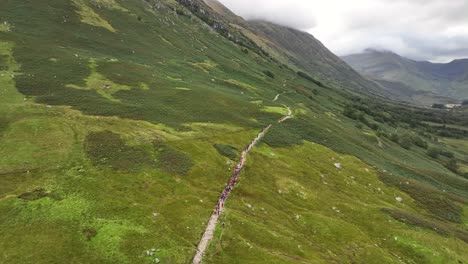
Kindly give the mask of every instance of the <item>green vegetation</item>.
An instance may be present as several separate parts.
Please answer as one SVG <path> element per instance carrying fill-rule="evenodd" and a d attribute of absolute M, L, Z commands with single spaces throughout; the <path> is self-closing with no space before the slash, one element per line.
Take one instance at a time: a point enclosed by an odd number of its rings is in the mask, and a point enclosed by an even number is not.
<path fill-rule="evenodd" d="M 119 170 L 130 171 L 135 170 L 142 166 L 155 166 L 155 162 L 150 153 L 145 152 L 143 149 L 126 145 L 124 141 L 120 137 L 120 136 L 109 131 L 103 131 L 105 132 L 90 133 L 85 140 L 85 149 L 94 166 L 100 166 L 107 167 Z"/>
<path fill-rule="evenodd" d="M 215 202 L 232 171 L 227 159 L 237 160 L 242 149 L 268 124 L 274 124 L 262 142 L 255 147 L 223 216 L 225 228 L 218 227 L 206 259 L 206 263 L 291 263 L 315 261 L 321 263 L 454 263 L 467 261 L 466 238 L 468 180 L 461 176 L 468 173 L 468 150 L 466 112 L 439 111 L 368 98 L 342 89 L 344 80 L 333 80 L 334 70 L 324 63 L 320 74 L 285 61 L 273 59 L 239 29 L 226 22 L 204 5 L 190 6 L 191 1 L 51 0 L 46 3 L 38 1 L 1 1 L 0 16 L 6 23 L 0 24 L 0 211 L 0 263 L 154 263 L 157 257 L 164 263 L 188 263 L 192 257 Z M 292 31 L 274 26 L 272 35 L 290 36 Z M 286 106 L 293 110 L 294 117 L 280 124 L 277 119 L 288 113 Z M 145 252 L 154 248 L 154 255 L 150 257 Z M 353 78 L 353 88 L 360 82 Z"/>
<path fill-rule="evenodd" d="M 214 144 L 215 149 L 222 155 L 232 160 L 236 160 L 238 157 L 239 150 L 233 146 L 224 144 Z"/>
<path fill-rule="evenodd" d="M 321 87 L 325 87 L 322 82 L 319 81 L 313 78 L 306 73 L 302 72 L 298 71 L 300 72 L 297 72 L 297 75 Z"/>
<path fill-rule="evenodd" d="M 267 70 L 263 72 L 265 75 L 273 79 L 275 78 L 275 76 L 271 71 Z"/>
<path fill-rule="evenodd" d="M 158 162 L 162 169 L 169 173 L 173 174 L 186 175 L 192 166 L 193 164 L 190 158 L 186 154 L 171 147 L 163 144 L 155 144 L 155 148 L 157 148 L 159 152 L 158 158 Z"/>

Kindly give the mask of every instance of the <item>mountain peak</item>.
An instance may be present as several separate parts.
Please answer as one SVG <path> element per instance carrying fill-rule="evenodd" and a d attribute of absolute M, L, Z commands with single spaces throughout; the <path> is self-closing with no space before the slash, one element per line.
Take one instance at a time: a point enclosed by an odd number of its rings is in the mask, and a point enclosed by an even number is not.
<path fill-rule="evenodd" d="M 390 54 L 399 56 L 399 55 L 392 51 L 387 49 L 375 48 L 366 48 L 363 53 L 375 53 L 386 54 Z"/>

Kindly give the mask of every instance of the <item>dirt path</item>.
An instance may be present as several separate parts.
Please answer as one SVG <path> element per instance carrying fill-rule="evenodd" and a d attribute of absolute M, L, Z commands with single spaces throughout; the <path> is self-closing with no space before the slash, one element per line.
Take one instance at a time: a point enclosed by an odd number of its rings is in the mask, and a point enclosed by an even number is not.
<path fill-rule="evenodd" d="M 275 98 L 274 97 L 273 102 L 277 101 L 279 98 L 279 96 L 282 94 L 277 94 Z"/>
<path fill-rule="evenodd" d="M 232 190 L 237 182 L 240 173 L 246 163 L 247 155 L 256 144 L 262 139 L 272 126 L 271 124 L 262 130 L 246 148 L 242 151 L 240 160 L 234 169 L 233 174 L 225 188 L 223 190 L 220 196 L 213 213 L 208 222 L 208 224 L 202 237 L 197 248 L 197 252 L 193 259 L 193 264 L 200 264 L 210 241 L 212 240 L 216 226 L 220 215 L 223 211 L 226 202 Z M 291 118 L 292 112 L 289 107 L 285 106 L 288 110 L 288 114 L 280 119 L 278 122 L 281 123 Z"/>
<path fill-rule="evenodd" d="M 280 119 L 278 122 L 281 123 L 291 118 L 292 118 L 292 111 L 289 107 L 285 106 L 286 109 L 287 107 L 288 113 L 288 114 Z"/>

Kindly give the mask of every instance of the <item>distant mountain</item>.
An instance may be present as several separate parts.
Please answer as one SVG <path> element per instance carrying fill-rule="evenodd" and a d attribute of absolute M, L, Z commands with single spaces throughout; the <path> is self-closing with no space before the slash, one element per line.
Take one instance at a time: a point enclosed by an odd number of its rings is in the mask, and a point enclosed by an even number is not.
<path fill-rule="evenodd" d="M 457 101 L 464 98 L 468 98 L 468 59 L 455 60 L 449 63 L 433 63 L 426 61 L 417 61 L 406 58 L 390 51 L 383 51 L 368 49 L 364 53 L 351 55 L 342 57 L 349 65 L 359 72 L 382 85 L 384 89 L 392 92 L 399 93 L 402 98 L 409 98 L 424 103 L 441 102 L 450 102 Z"/>

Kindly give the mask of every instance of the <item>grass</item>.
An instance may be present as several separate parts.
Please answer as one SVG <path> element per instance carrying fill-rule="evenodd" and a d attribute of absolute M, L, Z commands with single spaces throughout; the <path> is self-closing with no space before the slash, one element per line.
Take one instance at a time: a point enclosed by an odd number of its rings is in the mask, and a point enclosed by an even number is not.
<path fill-rule="evenodd" d="M 236 80 L 230 79 L 228 80 L 224 80 L 224 82 L 225 84 L 234 88 L 237 88 L 245 92 L 255 92 L 256 88 L 252 86 L 241 82 Z"/>
<path fill-rule="evenodd" d="M 117 99 L 113 98 L 113 94 L 119 91 L 124 90 L 131 90 L 130 86 L 117 84 L 107 79 L 101 74 L 96 71 L 97 65 L 96 61 L 91 59 L 89 65 L 91 72 L 90 76 L 86 77 L 86 84 L 85 88 L 84 88 L 71 84 L 66 86 L 68 87 L 78 89 L 91 89 L 97 91 L 97 93 L 103 97 L 108 99 L 112 101 L 118 101 Z M 140 88 L 144 89 L 144 84 L 140 84 Z"/>
<path fill-rule="evenodd" d="M 85 1 L 81 0 L 74 0 L 73 2 L 76 6 L 78 8 L 77 12 L 80 16 L 81 20 L 81 22 L 97 27 L 101 27 L 106 29 L 112 32 L 116 32 L 116 28 L 115 30 L 110 23 L 104 19 L 90 7 L 87 5 Z M 111 2 L 107 3 L 113 4 L 115 4 Z"/>
<path fill-rule="evenodd" d="M 452 237 L 441 236 L 434 232 L 413 232 L 412 228 L 390 220 L 381 209 L 389 207 L 401 210 L 420 211 L 416 201 L 409 196 L 392 187 L 387 187 L 379 179 L 375 170 L 355 158 L 339 154 L 317 144 L 306 143 L 300 146 L 270 149 L 266 144 L 256 150 L 240 180 L 240 185 L 228 203 L 228 209 L 224 220 L 229 228 L 224 230 L 222 237 L 214 240 L 207 259 L 207 263 L 228 263 L 241 258 L 247 263 L 294 263 L 294 259 L 313 260 L 318 263 L 399 263 L 397 256 L 406 261 L 418 263 L 422 259 L 435 263 L 454 262 L 466 258 L 463 253 L 455 255 L 437 250 L 440 246 L 449 244 L 459 248 L 463 247 L 463 242 Z M 343 167 L 341 171 L 333 166 L 334 162 L 341 162 Z M 435 261 L 429 256 L 437 251 L 438 257 Z M 277 158 L 273 159 L 265 152 L 274 152 Z M 397 196 L 403 197 L 403 202 L 395 201 Z M 412 241 L 410 245 L 404 241 Z M 253 205 L 250 209 L 247 204 Z"/>
<path fill-rule="evenodd" d="M 433 231 L 444 236 L 448 236 L 451 235 L 457 237 L 466 242 L 468 241 L 468 233 L 464 230 L 453 230 L 451 226 L 441 222 L 437 222 L 433 220 L 429 220 L 422 216 L 416 215 L 403 211 L 393 209 L 389 209 L 383 208 L 383 212 L 387 213 L 397 220 L 405 223 L 419 227 L 425 228 Z"/>
<path fill-rule="evenodd" d="M 271 113 L 276 113 L 284 116 L 288 114 L 288 109 L 287 109 L 283 107 L 271 106 L 265 106 L 263 109 L 263 111 Z"/>

